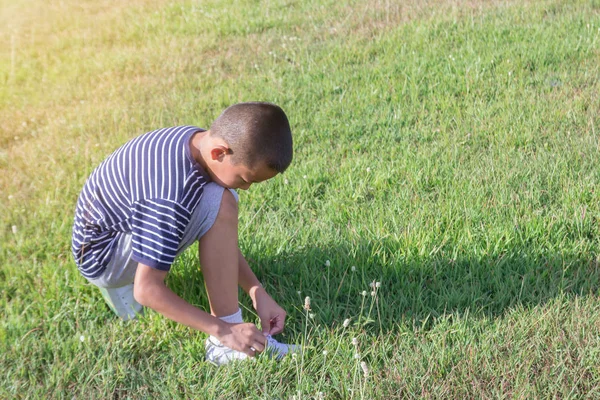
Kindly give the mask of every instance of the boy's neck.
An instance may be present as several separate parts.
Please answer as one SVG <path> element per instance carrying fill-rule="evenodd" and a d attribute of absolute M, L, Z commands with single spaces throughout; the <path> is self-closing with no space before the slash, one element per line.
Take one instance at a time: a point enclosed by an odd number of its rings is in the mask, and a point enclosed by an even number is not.
<path fill-rule="evenodd" d="M 208 147 L 209 135 L 210 131 L 209 130 L 205 131 L 199 131 L 192 135 L 190 142 L 190 152 L 195 161 L 206 171 L 208 172 L 207 162 L 206 161 L 203 154 L 202 149 L 207 149 Z"/>

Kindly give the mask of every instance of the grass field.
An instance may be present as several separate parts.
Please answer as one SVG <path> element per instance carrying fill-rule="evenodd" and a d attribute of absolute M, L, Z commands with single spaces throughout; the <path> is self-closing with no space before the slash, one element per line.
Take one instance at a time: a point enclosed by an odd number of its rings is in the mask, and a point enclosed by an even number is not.
<path fill-rule="evenodd" d="M 575 399 L 600 397 L 600 164 L 600 1 L 450 1 L 334 0 L 78 1 L 0 0 L 0 331 L 0 398 L 220 398 L 224 399 L 469 398 Z M 185 124 L 207 127 L 225 106 L 250 99 L 279 103 L 290 117 L 295 139 L 295 159 L 287 173 L 241 194 L 240 245 L 260 280 L 290 315 L 281 340 L 303 344 L 304 355 L 278 362 L 261 357 L 254 363 L 218 369 L 204 362 L 204 334 L 171 322 L 151 311 L 139 320 L 128 324 L 115 319 L 96 290 L 79 275 L 70 254 L 70 232 L 76 198 L 87 176 L 100 161 L 128 139 L 158 127 Z M 167 284 L 194 305 L 208 307 L 195 251 L 189 250 L 173 267 Z M 257 320 L 247 296 L 241 298 L 246 319 Z M 302 309 L 305 295 L 312 298 L 312 316 Z M 371 281 L 382 283 L 372 297 Z"/>

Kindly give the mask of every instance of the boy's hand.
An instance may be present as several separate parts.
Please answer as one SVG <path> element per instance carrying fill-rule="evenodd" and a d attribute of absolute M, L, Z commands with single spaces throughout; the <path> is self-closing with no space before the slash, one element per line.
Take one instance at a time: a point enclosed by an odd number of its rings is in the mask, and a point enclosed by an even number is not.
<path fill-rule="evenodd" d="M 224 334 L 219 337 L 218 338 L 221 343 L 227 347 L 244 353 L 252 357 L 264 350 L 266 341 L 265 337 L 253 323 L 242 323 L 240 324 L 228 324 Z"/>
<path fill-rule="evenodd" d="M 277 304 L 262 287 L 256 289 L 251 297 L 253 301 L 253 305 L 260 319 L 263 334 L 275 335 L 283 331 L 285 323 L 286 311 Z"/>

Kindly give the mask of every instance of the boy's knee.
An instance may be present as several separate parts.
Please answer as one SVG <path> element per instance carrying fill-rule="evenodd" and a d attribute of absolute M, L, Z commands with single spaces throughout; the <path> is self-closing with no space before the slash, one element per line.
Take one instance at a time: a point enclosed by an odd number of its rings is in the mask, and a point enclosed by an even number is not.
<path fill-rule="evenodd" d="M 234 195 L 230 190 L 227 189 L 223 191 L 219 212 L 217 218 L 218 219 L 234 219 L 237 223 L 238 213 L 238 208 L 237 199 Z"/>

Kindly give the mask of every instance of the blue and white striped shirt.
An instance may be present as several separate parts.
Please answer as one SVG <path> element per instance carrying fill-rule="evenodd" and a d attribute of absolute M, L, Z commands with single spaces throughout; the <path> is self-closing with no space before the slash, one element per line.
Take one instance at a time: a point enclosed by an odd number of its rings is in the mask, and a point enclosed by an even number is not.
<path fill-rule="evenodd" d="M 110 259 L 113 248 L 124 233 L 132 233 L 132 258 L 136 261 L 167 272 L 175 258 L 177 250 L 193 211 L 202 197 L 203 187 L 208 180 L 201 166 L 193 159 L 190 149 L 191 135 L 204 129 L 193 126 L 179 126 L 156 130 L 132 139 L 114 152 L 95 169 L 86 182 L 78 200 L 73 228 L 72 251 L 79 270 L 87 278 L 98 278 L 104 271 Z"/>

